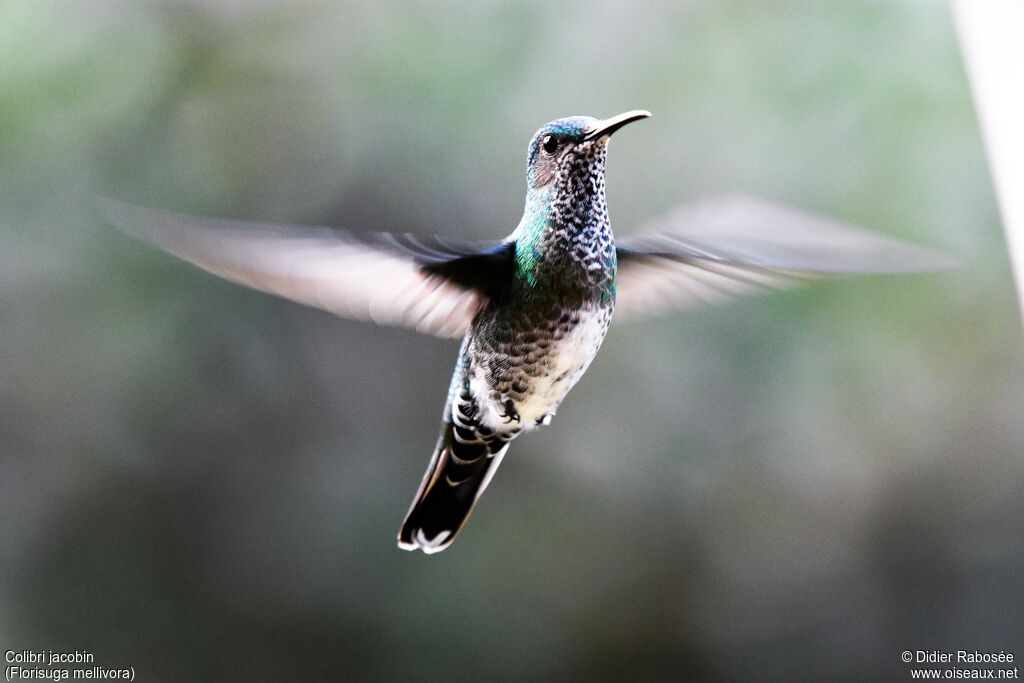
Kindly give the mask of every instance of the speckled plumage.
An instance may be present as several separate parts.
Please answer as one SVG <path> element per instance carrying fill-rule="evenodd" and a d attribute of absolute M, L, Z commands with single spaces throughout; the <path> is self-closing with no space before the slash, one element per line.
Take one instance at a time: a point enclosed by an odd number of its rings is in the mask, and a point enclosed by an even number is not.
<path fill-rule="evenodd" d="M 547 413 L 552 413 L 595 355 L 606 332 L 614 304 L 616 260 L 605 197 L 604 172 L 606 149 L 604 143 L 594 143 L 563 159 L 550 183 L 531 189 L 522 221 L 510 239 L 515 242 L 516 268 L 512 285 L 504 298 L 490 303 L 480 314 L 469 333 L 463 359 L 458 369 L 463 379 L 461 391 L 472 391 L 481 408 L 483 424 L 501 431 L 508 418 L 502 411 L 510 399 L 520 419 L 512 422 L 529 428 Z"/>
<path fill-rule="evenodd" d="M 604 177 L 608 135 L 587 139 L 602 123 L 586 116 L 553 121 L 536 132 L 528 148 L 526 204 L 521 222 L 507 240 L 514 247 L 514 268 L 509 286 L 481 310 L 464 338 L 447 403 L 438 450 L 399 536 L 400 546 L 433 552 L 444 548 L 452 541 L 507 450 L 509 442 L 524 431 L 549 423 L 561 402 L 591 364 L 607 332 L 615 303 L 617 258 L 607 208 Z M 550 154 L 544 146 L 557 139 L 559 148 Z"/>

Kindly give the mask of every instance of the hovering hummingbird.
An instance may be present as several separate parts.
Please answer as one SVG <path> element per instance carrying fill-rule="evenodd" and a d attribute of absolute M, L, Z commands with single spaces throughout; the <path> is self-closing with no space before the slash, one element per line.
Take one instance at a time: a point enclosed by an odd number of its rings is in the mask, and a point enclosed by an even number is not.
<path fill-rule="evenodd" d="M 550 422 L 560 404 L 592 362 L 613 320 L 634 320 L 763 289 L 784 286 L 819 274 L 911 272 L 944 267 L 947 261 L 928 251 L 771 203 L 743 198 L 713 200 L 671 212 L 648 234 L 616 243 L 611 229 L 605 191 L 605 165 L 609 137 L 626 124 L 651 116 L 647 111 L 631 111 L 603 120 L 580 116 L 553 120 L 535 133 L 528 146 L 526 207 L 517 228 L 502 241 L 476 244 L 402 234 L 357 234 L 330 228 L 286 226 L 192 217 L 103 200 L 99 204 L 106 217 L 121 229 L 221 277 L 347 317 L 413 328 L 419 332 L 462 340 L 442 417 L 440 435 L 423 480 L 397 537 L 400 548 L 435 553 L 451 545 L 516 437 Z"/>

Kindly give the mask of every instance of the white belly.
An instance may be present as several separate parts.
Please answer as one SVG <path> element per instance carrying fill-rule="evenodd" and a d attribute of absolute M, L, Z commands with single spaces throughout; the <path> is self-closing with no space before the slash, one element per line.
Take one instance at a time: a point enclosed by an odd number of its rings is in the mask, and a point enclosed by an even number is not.
<path fill-rule="evenodd" d="M 611 311 L 604 309 L 595 309 L 581 314 L 578 323 L 559 338 L 553 339 L 546 355 L 547 368 L 541 376 L 529 379 L 530 391 L 523 397 L 513 401 L 520 420 L 515 426 L 527 430 L 536 427 L 540 421 L 553 414 L 571 388 L 577 383 L 592 361 L 606 334 Z M 482 423 L 497 430 L 508 426 L 505 403 L 509 396 L 494 396 L 485 378 L 479 375 L 471 381 L 472 392 L 478 397 L 489 396 L 489 400 L 482 401 Z"/>

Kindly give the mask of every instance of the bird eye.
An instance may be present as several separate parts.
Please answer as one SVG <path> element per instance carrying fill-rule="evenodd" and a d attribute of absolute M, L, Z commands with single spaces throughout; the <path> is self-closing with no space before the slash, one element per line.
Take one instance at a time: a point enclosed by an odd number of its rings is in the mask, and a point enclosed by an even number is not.
<path fill-rule="evenodd" d="M 556 152 L 559 146 L 559 140 L 553 135 L 547 134 L 542 139 L 541 144 L 545 153 L 552 155 Z"/>

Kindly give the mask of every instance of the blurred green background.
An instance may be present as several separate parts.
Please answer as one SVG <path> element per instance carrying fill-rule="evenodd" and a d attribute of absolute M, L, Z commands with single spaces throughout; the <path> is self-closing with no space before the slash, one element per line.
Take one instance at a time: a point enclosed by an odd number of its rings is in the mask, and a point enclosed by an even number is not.
<path fill-rule="evenodd" d="M 963 648 L 1024 653 L 1024 344 L 991 185 L 948 11 L 942 2 L 588 3 L 100 2 L 0 1 L 0 642 L 4 649 L 87 649 L 102 666 L 132 666 L 145 681 L 432 679 L 906 679 L 901 650 Z M 543 122 L 573 113 L 606 116 L 635 107 L 656 115 L 616 136 L 607 177 L 615 231 L 625 235 L 682 201 L 737 189 L 793 203 L 957 256 L 965 265 L 952 273 L 830 282 L 612 331 L 591 370 L 562 407 L 553 426 L 520 439 L 457 544 L 437 557 L 399 552 L 393 539 L 431 453 L 456 344 L 345 320 L 227 284 L 118 234 L 91 208 L 94 194 L 192 213 L 493 239 L 511 231 L 522 209 L 526 142 Z"/>

